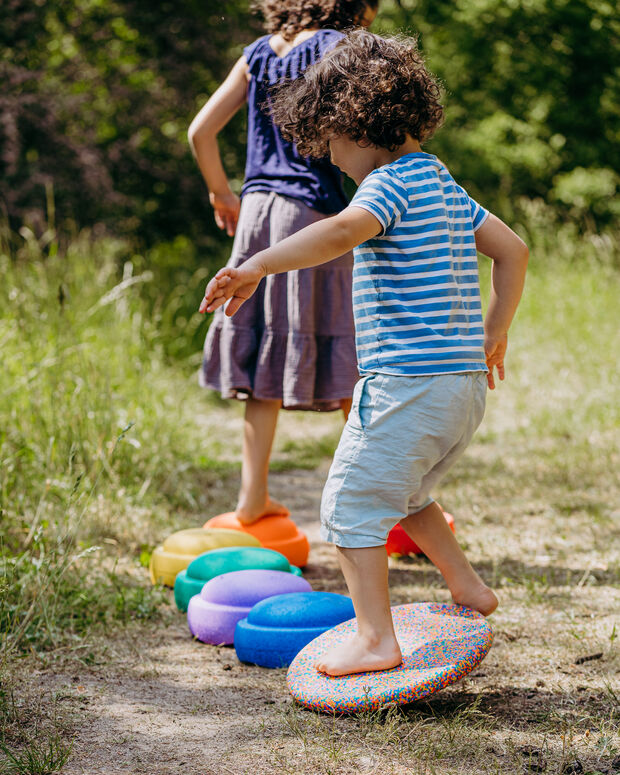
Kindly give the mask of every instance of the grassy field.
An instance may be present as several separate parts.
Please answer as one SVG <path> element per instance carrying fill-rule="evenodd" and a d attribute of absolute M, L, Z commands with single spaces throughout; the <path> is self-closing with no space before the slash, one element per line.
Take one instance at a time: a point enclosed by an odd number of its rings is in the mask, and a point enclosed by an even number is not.
<path fill-rule="evenodd" d="M 199 298 L 204 273 L 198 272 L 185 286 L 159 293 L 142 257 L 119 264 L 119 246 L 77 240 L 67 254 L 41 258 L 35 244 L 16 258 L 1 257 L 0 344 L 4 362 L 0 384 L 0 773 L 322 773 L 429 773 L 620 773 L 618 648 L 620 480 L 619 261 L 610 240 L 536 228 L 527 290 L 511 336 L 507 380 L 489 397 L 487 416 L 468 453 L 442 484 L 437 498 L 456 517 L 458 536 L 482 576 L 499 591 L 501 606 L 491 619 L 496 644 L 474 675 L 423 703 L 359 717 L 327 718 L 295 708 L 286 692 L 284 673 L 239 665 L 233 651 L 193 643 L 166 590 L 150 587 L 145 566 L 153 546 L 174 529 L 202 523 L 206 517 L 233 506 L 238 477 L 240 410 L 201 393 L 193 376 L 199 358 L 170 360 L 172 337 L 195 337 L 202 318 L 178 316 L 181 299 Z M 345 592 L 332 549 L 315 540 L 320 491 L 340 427 L 339 417 L 288 413 L 282 417 L 274 460 L 273 495 L 283 498 L 314 541 L 307 576 L 316 589 Z M 390 561 L 393 602 L 448 599 L 438 574 L 423 558 Z"/>

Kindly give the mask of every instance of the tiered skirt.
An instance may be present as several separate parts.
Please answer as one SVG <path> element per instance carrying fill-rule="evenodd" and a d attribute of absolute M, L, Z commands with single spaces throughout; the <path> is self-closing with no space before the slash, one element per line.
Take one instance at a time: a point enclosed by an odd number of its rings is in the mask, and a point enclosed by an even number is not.
<path fill-rule="evenodd" d="M 328 411 L 340 408 L 340 400 L 350 398 L 358 378 L 351 295 L 353 257 L 350 253 L 318 267 L 269 276 L 262 281 L 256 293 L 229 319 L 221 308 L 215 312 L 206 339 L 200 381 L 202 385 L 219 391 L 223 398 L 245 399 L 250 396 L 260 400 L 281 399 L 283 408 Z M 254 254 L 325 217 L 299 201 L 268 192 L 254 192 L 244 196 L 229 266 L 238 266 Z"/>

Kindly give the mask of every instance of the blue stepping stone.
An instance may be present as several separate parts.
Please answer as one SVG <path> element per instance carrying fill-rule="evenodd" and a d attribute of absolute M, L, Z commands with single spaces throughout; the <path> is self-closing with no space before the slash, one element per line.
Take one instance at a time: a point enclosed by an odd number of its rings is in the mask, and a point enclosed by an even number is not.
<path fill-rule="evenodd" d="M 251 610 L 246 618 L 238 622 L 235 630 L 234 643 L 238 658 L 242 661 L 270 668 L 287 667 L 300 650 L 315 638 L 338 624 L 356 617 L 351 598 L 339 594 L 323 592 L 298 592 L 278 595 L 259 602 Z"/>

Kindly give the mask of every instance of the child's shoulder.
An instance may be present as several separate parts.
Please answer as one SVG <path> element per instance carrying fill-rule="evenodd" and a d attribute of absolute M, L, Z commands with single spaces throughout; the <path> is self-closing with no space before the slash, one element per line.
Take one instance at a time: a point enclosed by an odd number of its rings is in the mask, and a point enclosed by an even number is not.
<path fill-rule="evenodd" d="M 271 34 L 267 34 L 258 38 L 243 49 L 243 53 L 248 63 L 267 48 L 270 48 L 269 44 L 269 40 L 272 36 Z"/>
<path fill-rule="evenodd" d="M 365 180 L 374 185 L 378 185 L 382 182 L 386 185 L 391 185 L 404 190 L 417 187 L 420 183 L 450 179 L 454 182 L 451 174 L 444 163 L 434 155 L 423 152 L 415 152 L 401 157 L 378 168 L 370 173 Z"/>
<path fill-rule="evenodd" d="M 435 155 L 424 152 L 414 152 L 405 155 L 385 165 L 379 169 L 384 169 L 387 173 L 404 181 L 408 181 L 415 178 L 426 175 L 449 174 L 447 168 Z"/>
<path fill-rule="evenodd" d="M 305 67 L 321 58 L 327 51 L 338 43 L 344 37 L 343 32 L 329 28 L 323 28 L 316 31 L 313 35 L 294 46 L 284 56 L 279 56 L 270 43 L 273 34 L 267 34 L 260 37 L 243 49 L 243 53 L 250 70 L 261 69 L 262 64 L 274 59 L 281 67 L 286 62 L 294 62 Z"/>
<path fill-rule="evenodd" d="M 393 188 L 404 191 L 407 187 L 407 179 L 410 165 L 403 165 L 400 159 L 390 162 L 377 168 L 369 173 L 360 184 L 360 188 L 380 190 L 386 187 Z"/>

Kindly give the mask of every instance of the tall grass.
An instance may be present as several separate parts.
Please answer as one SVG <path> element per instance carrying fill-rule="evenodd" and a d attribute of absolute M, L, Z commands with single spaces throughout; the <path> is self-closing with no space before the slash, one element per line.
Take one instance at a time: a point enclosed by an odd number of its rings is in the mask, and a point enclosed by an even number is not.
<path fill-rule="evenodd" d="M 570 224 L 549 226 L 545 221 L 547 211 L 531 204 L 527 225 L 516 225 L 530 246 L 530 263 L 524 294 L 510 334 L 507 364 L 510 380 L 518 385 L 511 395 L 517 402 L 515 417 L 519 418 L 521 432 L 528 434 L 528 428 L 556 435 L 570 433 L 571 429 L 589 426 L 591 433 L 618 433 L 620 421 L 620 360 L 617 355 L 620 342 L 616 299 L 620 285 L 620 250 L 612 235 L 581 234 Z M 489 262 L 481 258 L 483 298 L 488 296 Z"/>
<path fill-rule="evenodd" d="M 96 622 L 154 615 L 158 596 L 131 576 L 131 564 L 124 560 L 152 544 L 154 530 L 191 512 L 193 519 L 208 500 L 208 487 L 225 467 L 210 458 L 210 438 L 193 420 L 202 398 L 188 368 L 168 363 L 164 337 L 171 332 L 160 325 L 169 308 L 157 298 L 178 304 L 179 289 L 155 293 L 152 271 L 135 272 L 133 261 L 119 261 L 126 247 L 110 241 L 93 243 L 84 239 L 76 241 L 65 254 L 41 255 L 35 242 L 17 256 L 0 255 L 0 340 L 4 363 L 0 377 L 0 649 L 53 647 L 82 632 Z M 183 292 L 200 297 L 199 276 Z"/>
<path fill-rule="evenodd" d="M 200 356 L 178 360 L 187 346 L 179 341 L 174 362 L 169 359 L 173 338 L 196 340 L 201 333 L 202 317 L 190 314 L 201 292 L 206 270 L 189 275 L 181 270 L 187 245 L 168 245 L 171 255 L 152 254 L 157 274 L 148 267 L 148 256 L 127 260 L 127 246 L 110 240 L 76 239 L 64 255 L 30 239 L 17 255 L 1 250 L 0 326 L 3 366 L 0 376 L 0 627 L 2 648 L 52 648 L 112 617 L 121 620 L 156 615 L 159 598 L 133 574 L 142 551 L 147 552 L 163 529 L 198 523 L 209 502 L 210 489 L 230 468 L 218 454 L 226 442 L 226 431 L 195 418 L 211 401 L 200 392 L 192 373 Z M 580 236 L 570 226 L 546 228 L 546 212 L 532 206 L 527 225 L 519 227 L 531 246 L 532 258 L 526 291 L 514 328 L 508 363 L 510 381 L 518 388 L 504 396 L 496 418 L 492 404 L 484 432 L 492 434 L 494 425 L 514 423 L 514 432 L 530 439 L 539 454 L 547 439 L 565 438 L 581 477 L 601 473 L 600 461 L 588 468 L 594 454 L 613 463 L 620 419 L 617 306 L 619 287 L 616 248 L 609 237 Z M 315 450 L 304 448 L 303 456 L 315 463 L 333 448 L 332 438 Z M 163 288 L 162 266 L 183 277 L 183 282 Z M 489 280 L 488 262 L 481 260 L 483 291 Z M 282 450 L 295 457 L 295 442 Z"/>

